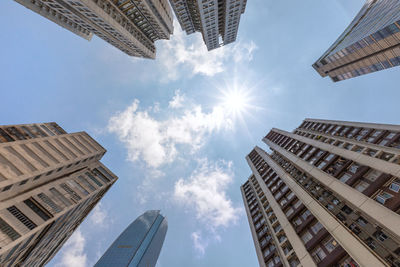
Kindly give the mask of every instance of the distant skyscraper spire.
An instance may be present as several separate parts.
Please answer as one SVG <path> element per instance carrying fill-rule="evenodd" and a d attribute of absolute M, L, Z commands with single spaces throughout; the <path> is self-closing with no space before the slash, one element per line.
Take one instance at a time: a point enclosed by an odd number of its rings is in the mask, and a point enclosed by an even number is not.
<path fill-rule="evenodd" d="M 95 267 L 153 267 L 155 266 L 161 250 L 166 234 L 168 226 L 167 220 L 156 210 L 146 212 L 129 225 L 113 243 L 95 265 Z"/>
<path fill-rule="evenodd" d="M 322 77 L 329 76 L 335 82 L 382 70 L 400 65 L 400 1 L 396 0 L 368 0 L 351 23 L 342 34 L 334 43 L 317 61 L 313 66 Z"/>

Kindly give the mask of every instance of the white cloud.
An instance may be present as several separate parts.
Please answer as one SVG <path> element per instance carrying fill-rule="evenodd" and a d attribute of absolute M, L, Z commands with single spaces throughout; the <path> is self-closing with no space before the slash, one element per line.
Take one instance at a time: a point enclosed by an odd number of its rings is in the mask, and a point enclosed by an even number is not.
<path fill-rule="evenodd" d="M 201 235 L 201 232 L 197 231 L 191 234 L 191 238 L 193 242 L 193 245 L 195 249 L 199 255 L 199 256 L 203 256 L 208 245 L 208 242 L 205 242 L 205 239 L 204 241 Z"/>
<path fill-rule="evenodd" d="M 178 180 L 175 184 L 174 197 L 181 203 L 190 207 L 194 207 L 197 219 L 208 226 L 210 230 L 214 231 L 220 227 L 228 227 L 228 226 L 236 223 L 240 210 L 240 208 L 233 207 L 232 201 L 228 197 L 226 193 L 227 186 L 233 181 L 232 162 L 219 161 L 211 164 L 207 159 L 204 159 L 199 162 L 199 166 L 192 174 L 190 178 L 186 181 L 182 179 Z"/>
<path fill-rule="evenodd" d="M 148 166 L 155 167 L 159 167 L 164 164 L 173 162 L 179 153 L 177 147 L 179 145 L 184 145 L 189 152 L 193 152 L 199 149 L 204 143 L 207 136 L 213 132 L 223 129 L 233 129 L 233 124 L 232 119 L 228 113 L 224 111 L 223 107 L 219 106 L 214 107 L 210 112 L 204 112 L 200 105 L 195 105 L 181 110 L 170 115 L 163 119 L 159 119 L 150 113 L 151 109 L 141 111 L 139 108 L 139 100 L 134 100 L 132 104 L 123 111 L 110 118 L 108 125 L 109 132 L 117 134 L 118 138 L 125 144 L 128 151 L 128 160 L 135 161 L 142 158 Z M 168 110 L 159 113 L 168 114 Z"/>
<path fill-rule="evenodd" d="M 240 62 L 251 61 L 253 52 L 257 47 L 253 41 L 247 42 L 236 42 L 223 47 L 208 51 L 200 33 L 189 35 L 182 31 L 179 24 L 175 19 L 174 24 L 174 33 L 169 40 L 161 41 L 157 49 L 157 59 L 161 65 L 161 73 L 165 76 L 163 81 L 176 80 L 182 76 L 189 75 L 189 76 L 199 74 L 207 76 L 213 76 L 226 70 L 227 66 L 232 65 L 227 62 L 232 59 L 236 63 Z"/>
<path fill-rule="evenodd" d="M 101 203 L 98 203 L 92 211 L 92 212 L 89 219 L 90 219 L 91 223 L 98 226 L 105 226 L 107 225 L 105 221 L 106 217 L 107 217 L 107 213 L 105 209 L 102 205 Z"/>
<path fill-rule="evenodd" d="M 87 256 L 84 252 L 84 249 L 86 241 L 79 228 L 74 232 L 74 233 L 68 240 L 64 246 L 62 255 L 61 256 L 60 262 L 55 265 L 57 267 L 83 267 L 87 266 Z"/>
<path fill-rule="evenodd" d="M 180 90 L 176 90 L 173 98 L 169 103 L 169 107 L 172 108 L 181 108 L 183 105 L 183 101 L 184 103 L 185 99 L 184 95 L 181 95 Z"/>

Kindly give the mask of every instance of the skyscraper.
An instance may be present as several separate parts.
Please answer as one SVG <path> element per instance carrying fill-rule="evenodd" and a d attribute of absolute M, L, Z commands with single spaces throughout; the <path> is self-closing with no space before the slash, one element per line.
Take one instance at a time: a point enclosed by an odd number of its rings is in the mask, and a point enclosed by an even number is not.
<path fill-rule="evenodd" d="M 117 238 L 95 265 L 95 267 L 128 267 L 132 266 L 143 267 L 153 267 L 155 266 L 161 250 L 167 231 L 167 220 L 156 210 L 146 212 L 139 217 L 125 229 L 123 233 Z"/>
<path fill-rule="evenodd" d="M 43 266 L 52 258 L 117 179 L 100 161 L 106 150 L 86 133 L 82 132 L 67 134 L 57 123 L 43 123 L 41 124 L 0 126 L 0 266 Z"/>
<path fill-rule="evenodd" d="M 208 50 L 212 50 L 221 46 L 234 42 L 236 39 L 241 15 L 245 10 L 247 0 L 196 0 L 170 0 L 171 5 L 182 28 L 187 34 L 191 34 L 195 32 L 201 32 Z"/>
<path fill-rule="evenodd" d="M 160 39 L 169 39 L 169 35 L 173 33 L 172 17 L 172 13 L 167 1 L 168 0 L 71 0 L 14 0 L 17 2 L 89 41 L 94 33 L 99 37 L 131 56 L 149 58 L 155 58 L 156 50 L 154 42 Z"/>
<path fill-rule="evenodd" d="M 342 34 L 333 44 L 317 61 L 313 66 L 322 77 L 329 76 L 335 82 L 378 71 L 400 65 L 400 2 L 397 0 L 367 0 L 361 10 Z"/>
<path fill-rule="evenodd" d="M 241 189 L 260 266 L 329 266 L 400 266 L 400 126 L 379 124 L 307 119 L 291 133 L 273 128 L 263 140 L 273 152 L 269 154 L 257 146 L 246 158 L 253 173 Z"/>

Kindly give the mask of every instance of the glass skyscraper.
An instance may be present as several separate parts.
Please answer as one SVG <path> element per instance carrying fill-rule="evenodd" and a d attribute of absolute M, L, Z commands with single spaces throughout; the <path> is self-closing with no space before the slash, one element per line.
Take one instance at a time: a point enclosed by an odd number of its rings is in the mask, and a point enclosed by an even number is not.
<path fill-rule="evenodd" d="M 105 253 L 95 265 L 95 267 L 147 267 L 153 267 L 155 266 L 165 238 L 168 226 L 166 218 L 162 216 L 158 210 L 153 210 L 146 212 L 129 225 L 124 231 L 113 243 Z"/>
<path fill-rule="evenodd" d="M 321 57 L 317 61 L 313 66 L 322 77 L 329 76 L 335 82 L 351 78 L 400 65 L 400 1 L 396 0 L 367 0 L 363 7 L 343 33 Z"/>

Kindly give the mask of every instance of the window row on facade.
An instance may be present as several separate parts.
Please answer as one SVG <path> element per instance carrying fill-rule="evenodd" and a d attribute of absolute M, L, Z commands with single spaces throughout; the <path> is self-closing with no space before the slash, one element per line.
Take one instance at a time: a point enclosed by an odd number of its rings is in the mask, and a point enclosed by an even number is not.
<path fill-rule="evenodd" d="M 384 261 L 391 265 L 398 265 L 400 262 L 400 251 L 398 242 L 396 238 L 391 236 L 381 227 L 375 222 L 370 221 L 365 214 L 353 207 L 343 199 L 339 197 L 333 192 L 328 189 L 312 176 L 303 171 L 275 151 L 270 157 L 287 173 L 316 201 L 322 206 L 326 208 L 332 216 L 336 218 L 350 231 L 354 234 L 367 246 L 377 254 Z M 296 226 L 306 220 L 309 215 L 306 211 L 305 214 L 301 213 L 296 216 L 300 216 L 290 221 Z M 314 230 L 312 230 L 301 234 L 302 239 L 306 240 L 312 236 L 308 235 Z"/>
<path fill-rule="evenodd" d="M 261 157 L 255 150 L 249 156 L 261 177 L 276 200 L 280 205 L 280 207 L 295 230 L 297 235 L 301 238 L 305 247 L 312 257 L 317 266 L 347 266 L 344 264 L 353 264 L 353 266 L 358 266 L 329 233 L 296 196 L 276 173 Z M 278 220 L 271 211 L 267 215 L 274 221 Z"/>
<path fill-rule="evenodd" d="M 328 135 L 341 137 L 382 146 L 400 149 L 400 131 L 393 131 L 389 130 L 375 129 L 371 127 L 357 127 L 341 124 L 308 121 L 306 120 L 298 127 L 298 131 L 302 129 L 320 133 Z"/>
<path fill-rule="evenodd" d="M 391 210 L 398 213 L 400 212 L 400 193 L 399 195 L 400 182 L 399 178 L 375 169 L 337 155 L 310 145 L 276 132 L 271 132 L 267 137 L 267 139 L 293 154 L 310 164 L 315 166 L 327 174 L 332 176 L 344 183 L 354 188 L 365 195 L 374 199 Z"/>

